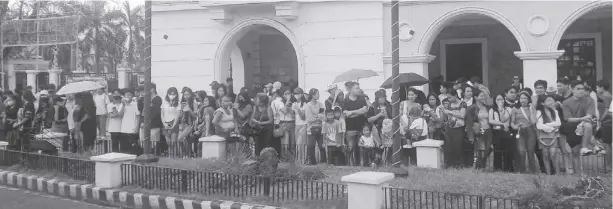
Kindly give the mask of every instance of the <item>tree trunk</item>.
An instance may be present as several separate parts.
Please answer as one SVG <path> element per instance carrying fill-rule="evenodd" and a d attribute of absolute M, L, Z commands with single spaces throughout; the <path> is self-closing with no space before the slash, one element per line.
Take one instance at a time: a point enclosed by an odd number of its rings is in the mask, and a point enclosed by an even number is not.
<path fill-rule="evenodd" d="M 99 43 L 100 45 L 99 36 L 99 27 L 97 26 L 95 27 L 94 42 L 94 72 L 97 74 L 101 73 L 99 64 L 100 56 L 100 50 Z"/>

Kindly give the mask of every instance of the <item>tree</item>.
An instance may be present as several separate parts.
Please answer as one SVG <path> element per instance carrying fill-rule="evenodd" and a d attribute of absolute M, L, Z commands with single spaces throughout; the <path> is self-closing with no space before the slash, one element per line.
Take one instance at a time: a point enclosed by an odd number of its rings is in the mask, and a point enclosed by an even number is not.
<path fill-rule="evenodd" d="M 134 68 L 141 65 L 142 60 L 144 51 L 144 37 L 142 33 L 144 24 L 144 9 L 143 5 L 134 7 L 131 5 L 129 1 L 124 1 L 122 5 L 120 10 L 114 12 L 119 12 L 122 20 L 122 26 L 126 28 L 128 36 L 128 47 L 126 57 L 128 63 L 130 67 Z"/>

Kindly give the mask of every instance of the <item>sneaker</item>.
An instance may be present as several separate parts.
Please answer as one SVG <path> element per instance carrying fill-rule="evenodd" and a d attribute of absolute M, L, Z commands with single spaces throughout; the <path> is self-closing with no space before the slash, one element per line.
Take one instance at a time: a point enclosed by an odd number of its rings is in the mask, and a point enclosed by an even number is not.
<path fill-rule="evenodd" d="M 594 153 L 593 152 L 591 149 L 587 148 L 583 147 L 585 148 L 581 148 L 580 150 L 580 154 L 583 156 L 589 155 Z"/>

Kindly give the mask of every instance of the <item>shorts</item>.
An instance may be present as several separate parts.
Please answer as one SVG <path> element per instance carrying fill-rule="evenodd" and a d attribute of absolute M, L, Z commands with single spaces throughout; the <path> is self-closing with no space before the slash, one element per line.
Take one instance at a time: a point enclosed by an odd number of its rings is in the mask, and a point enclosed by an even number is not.
<path fill-rule="evenodd" d="M 567 142 L 571 148 L 573 148 L 580 144 L 582 140 L 582 136 L 577 135 L 576 132 L 577 127 L 579 124 L 579 122 L 575 122 L 571 123 L 567 122 L 562 124 L 560 128 L 560 133 L 566 136 Z"/>

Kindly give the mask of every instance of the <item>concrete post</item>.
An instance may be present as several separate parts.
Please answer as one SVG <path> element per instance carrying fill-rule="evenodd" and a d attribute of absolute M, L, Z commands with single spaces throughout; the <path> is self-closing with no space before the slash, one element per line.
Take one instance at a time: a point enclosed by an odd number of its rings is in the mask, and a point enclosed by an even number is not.
<path fill-rule="evenodd" d="M 17 81 L 16 73 L 14 69 L 14 65 L 13 64 L 9 64 L 5 66 L 7 66 L 8 78 L 8 87 L 11 91 L 12 90 L 16 89 L 17 83 L 16 85 Z"/>
<path fill-rule="evenodd" d="M 557 59 L 564 53 L 564 50 L 559 50 L 557 51 L 536 51 L 526 52 L 520 51 L 514 52 L 515 56 L 522 60 L 523 64 L 523 76 L 524 86 L 530 88 L 534 91 L 533 87 L 536 80 L 541 79 L 547 81 L 551 85 L 555 85 L 557 81 L 558 77 Z"/>
<path fill-rule="evenodd" d="M 33 90 L 34 91 L 38 90 L 37 89 L 36 81 L 36 77 L 38 73 L 38 71 L 32 70 L 28 70 L 26 71 L 27 75 L 27 86 L 31 86 Z M 32 92 L 35 93 L 37 93 L 36 92 Z"/>
<path fill-rule="evenodd" d="M 48 71 L 49 75 L 49 82 L 50 84 L 54 84 L 57 87 L 61 86 L 60 85 L 60 76 L 61 70 L 57 69 L 53 69 Z"/>
<path fill-rule="evenodd" d="M 347 183 L 348 197 L 348 208 L 355 209 L 379 209 L 384 208 L 385 199 L 383 188 L 386 184 L 386 182 L 394 178 L 394 174 L 381 172 L 359 172 L 342 177 L 342 182 Z"/>
<path fill-rule="evenodd" d="M 129 68 L 118 68 L 117 71 L 118 88 L 121 89 L 123 89 L 129 87 L 129 78 L 128 74 Z"/>
<path fill-rule="evenodd" d="M 226 139 L 222 137 L 216 135 L 212 135 L 214 136 L 204 137 L 199 139 L 201 150 L 202 148 L 202 158 L 205 159 L 225 159 L 226 157 Z"/>
<path fill-rule="evenodd" d="M 436 168 L 444 168 L 444 154 L 441 147 L 444 143 L 443 141 L 430 139 L 424 140 L 412 143 L 412 145 L 416 150 L 417 166 L 421 167 Z"/>
<path fill-rule="evenodd" d="M 121 186 L 122 181 L 121 180 L 122 176 L 121 169 L 121 164 L 126 162 L 133 161 L 138 156 L 134 155 L 121 153 L 116 153 L 114 152 L 101 155 L 91 157 L 90 160 L 95 161 L 95 186 L 102 188 L 112 188 Z"/>

